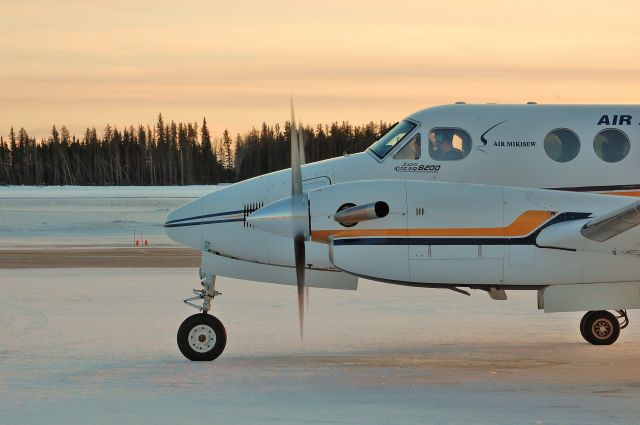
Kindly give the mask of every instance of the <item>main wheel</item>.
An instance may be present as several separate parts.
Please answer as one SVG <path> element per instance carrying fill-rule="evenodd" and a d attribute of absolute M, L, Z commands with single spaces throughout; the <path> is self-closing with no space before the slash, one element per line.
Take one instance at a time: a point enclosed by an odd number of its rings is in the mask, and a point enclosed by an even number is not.
<path fill-rule="evenodd" d="M 222 323 L 214 316 L 202 313 L 198 313 L 187 318 L 180 326 L 177 333 L 177 343 L 180 350 L 183 355 L 190 360 L 195 361 L 211 361 L 219 357 L 222 353 L 226 345 L 226 331 Z"/>
<path fill-rule="evenodd" d="M 583 327 L 584 331 L 584 338 L 590 343 L 596 345 L 608 345 L 612 344 L 618 339 L 620 331 L 619 323 L 616 317 L 611 313 L 607 311 L 593 311 L 585 314 Z"/>
<path fill-rule="evenodd" d="M 579 328 L 582 336 L 585 340 L 589 341 L 587 338 L 587 333 L 586 333 L 584 325 L 587 318 L 593 311 L 588 311 L 588 312 L 584 314 L 580 322 Z"/>

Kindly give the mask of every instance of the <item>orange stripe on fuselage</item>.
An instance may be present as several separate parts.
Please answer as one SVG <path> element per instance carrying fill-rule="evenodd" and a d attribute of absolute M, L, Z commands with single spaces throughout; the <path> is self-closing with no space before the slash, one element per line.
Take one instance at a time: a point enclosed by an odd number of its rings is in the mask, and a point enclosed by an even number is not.
<path fill-rule="evenodd" d="M 623 196 L 636 197 L 640 197 L 640 191 L 619 191 L 615 192 L 597 192 L 595 193 L 608 195 Z"/>
<path fill-rule="evenodd" d="M 374 229 L 352 230 L 322 230 L 312 231 L 311 237 L 313 241 L 326 243 L 330 236 L 341 237 L 378 236 L 422 236 L 445 237 L 509 237 L 526 236 L 532 232 L 552 217 L 556 213 L 548 211 L 531 210 L 525 212 L 515 219 L 510 225 L 503 227 L 481 228 L 433 228 L 411 229 Z"/>

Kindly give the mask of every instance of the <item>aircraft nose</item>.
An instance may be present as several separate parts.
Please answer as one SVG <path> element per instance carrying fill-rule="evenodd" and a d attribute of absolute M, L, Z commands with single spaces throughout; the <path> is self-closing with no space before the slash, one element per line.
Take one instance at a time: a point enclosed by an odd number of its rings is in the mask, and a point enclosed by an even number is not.
<path fill-rule="evenodd" d="M 203 202 L 199 199 L 189 203 L 182 207 L 177 209 L 168 215 L 165 221 L 164 225 L 167 235 L 173 240 L 180 243 L 200 251 L 203 247 L 202 234 L 203 233 L 202 216 L 203 215 L 202 208 Z"/>

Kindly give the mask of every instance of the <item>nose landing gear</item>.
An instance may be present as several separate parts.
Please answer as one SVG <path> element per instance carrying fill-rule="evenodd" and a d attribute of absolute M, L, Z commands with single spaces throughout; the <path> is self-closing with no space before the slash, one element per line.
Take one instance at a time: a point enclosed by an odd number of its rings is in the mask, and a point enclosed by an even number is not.
<path fill-rule="evenodd" d="M 195 296 L 184 300 L 185 303 L 201 311 L 201 312 L 188 317 L 180 326 L 177 333 L 177 343 L 180 350 L 185 357 L 193 361 L 211 361 L 219 357 L 222 353 L 226 345 L 227 338 L 225 329 L 222 323 L 215 316 L 207 314 L 211 309 L 211 303 L 216 296 L 221 295 L 221 293 L 215 290 L 215 276 L 211 275 L 203 275 L 201 282 L 203 289 L 199 290 L 194 289 Z M 192 302 L 199 299 L 203 300 L 201 306 Z"/>
<path fill-rule="evenodd" d="M 628 327 L 629 321 L 626 310 L 617 310 L 618 316 L 615 316 L 611 313 L 607 311 L 590 311 L 585 314 L 581 320 L 580 325 L 580 331 L 584 339 L 588 342 L 595 345 L 611 345 L 619 338 L 620 330 Z"/>

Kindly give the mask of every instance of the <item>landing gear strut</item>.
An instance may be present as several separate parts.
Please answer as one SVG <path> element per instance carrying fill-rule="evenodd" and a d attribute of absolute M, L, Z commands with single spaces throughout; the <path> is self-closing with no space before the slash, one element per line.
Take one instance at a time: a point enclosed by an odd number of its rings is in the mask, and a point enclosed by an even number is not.
<path fill-rule="evenodd" d="M 201 273 L 201 280 L 202 290 L 193 289 L 195 296 L 184 300 L 185 303 L 201 311 L 201 312 L 188 317 L 180 326 L 177 333 L 177 343 L 180 350 L 185 357 L 193 361 L 212 361 L 221 355 L 226 345 L 226 331 L 222 323 L 215 316 L 207 314 L 211 309 L 211 303 L 216 296 L 221 295 L 221 293 L 215 290 L 215 276 Z M 194 304 L 195 300 L 202 300 L 202 305 Z"/>
<path fill-rule="evenodd" d="M 590 311 L 585 314 L 581 320 L 580 325 L 580 331 L 584 339 L 588 342 L 595 345 L 609 345 L 614 343 L 618 339 L 621 329 L 628 327 L 629 321 L 626 310 L 617 310 L 618 317 L 607 311 Z"/>

